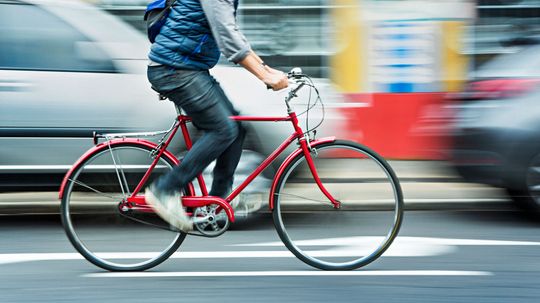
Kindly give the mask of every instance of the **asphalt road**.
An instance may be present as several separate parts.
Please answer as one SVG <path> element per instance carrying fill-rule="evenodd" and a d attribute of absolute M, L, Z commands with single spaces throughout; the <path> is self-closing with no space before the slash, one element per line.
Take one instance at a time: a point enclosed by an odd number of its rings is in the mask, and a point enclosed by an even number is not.
<path fill-rule="evenodd" d="M 539 224 L 523 218 L 520 214 L 512 211 L 408 211 L 399 237 L 388 252 L 373 263 L 359 270 L 344 272 L 327 272 L 314 269 L 293 257 L 262 256 L 250 253 L 263 249 L 253 244 L 279 241 L 269 216 L 262 215 L 253 220 L 244 221 L 220 237 L 212 239 L 188 237 L 174 258 L 147 272 L 127 274 L 108 273 L 81 259 L 67 240 L 57 216 L 11 216 L 0 219 L 0 302 L 342 302 L 536 302 L 540 296 L 540 261 L 540 243 Z"/>

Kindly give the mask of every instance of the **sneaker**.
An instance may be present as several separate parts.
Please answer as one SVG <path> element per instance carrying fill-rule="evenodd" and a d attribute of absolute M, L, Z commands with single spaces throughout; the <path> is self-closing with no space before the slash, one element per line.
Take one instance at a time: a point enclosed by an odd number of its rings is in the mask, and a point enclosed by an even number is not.
<path fill-rule="evenodd" d="M 190 232 L 193 228 L 193 223 L 186 213 L 181 203 L 181 198 L 179 193 L 167 193 L 157 189 L 153 183 L 145 190 L 145 199 L 148 204 L 152 206 L 158 215 L 167 222 L 173 226 L 184 232 Z"/>

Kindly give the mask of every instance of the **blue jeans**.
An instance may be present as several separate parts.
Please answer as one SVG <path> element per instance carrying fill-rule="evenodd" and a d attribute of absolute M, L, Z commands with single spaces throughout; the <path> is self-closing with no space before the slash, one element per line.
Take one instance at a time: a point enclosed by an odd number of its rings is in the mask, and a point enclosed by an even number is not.
<path fill-rule="evenodd" d="M 217 81 L 211 76 L 207 70 L 181 70 L 162 65 L 160 66 L 148 66 L 148 77 L 153 89 L 166 97 L 184 110 L 192 119 L 194 126 L 203 131 L 203 135 L 197 140 L 178 166 L 174 167 L 171 172 L 159 178 L 155 184 L 159 190 L 167 192 L 177 192 L 190 182 L 208 166 L 215 159 L 216 163 L 213 173 L 213 182 L 209 195 L 224 197 L 229 193 L 233 183 L 234 172 L 238 164 L 242 150 L 242 146 L 245 136 L 245 131 L 240 122 L 232 121 L 229 116 L 239 114 L 225 94 Z"/>

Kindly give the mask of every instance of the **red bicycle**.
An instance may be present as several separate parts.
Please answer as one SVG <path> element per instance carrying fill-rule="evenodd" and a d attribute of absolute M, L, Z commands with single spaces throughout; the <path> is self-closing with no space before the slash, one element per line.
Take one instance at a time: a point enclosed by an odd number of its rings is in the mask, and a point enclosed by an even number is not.
<path fill-rule="evenodd" d="M 375 260 L 387 250 L 399 231 L 403 215 L 403 198 L 399 181 L 389 164 L 372 150 L 355 142 L 340 140 L 333 137 L 314 139 L 314 128 L 305 131 L 301 128 L 298 116 L 309 113 L 316 103 L 325 108 L 312 80 L 295 68 L 288 76 L 293 85 L 285 100 L 288 115 L 276 117 L 259 117 L 235 116 L 230 118 L 239 121 L 274 122 L 290 122 L 294 131 L 225 199 L 208 195 L 206 183 L 202 175 L 184 188 L 181 202 L 193 219 L 195 230 L 189 234 L 213 238 L 224 233 L 235 220 L 235 213 L 230 203 L 294 141 L 300 146 L 286 158 L 275 173 L 269 192 L 269 207 L 275 227 L 282 242 L 247 243 L 252 257 L 267 256 L 286 258 L 292 256 L 283 246 L 308 265 L 327 270 L 347 270 L 359 268 Z M 95 145 L 78 160 L 65 176 L 60 191 L 62 222 L 70 242 L 90 262 L 102 268 L 113 271 L 139 271 L 154 267 L 170 257 L 182 257 L 181 253 L 175 253 L 184 240 L 187 234 L 173 228 L 160 219 L 146 203 L 143 193 L 146 185 L 181 161 L 167 149 L 178 130 L 181 130 L 187 149 L 191 148 L 192 142 L 187 125 L 191 120 L 177 108 L 178 115 L 170 129 L 160 132 L 113 134 L 94 134 Z M 297 116 L 290 104 L 300 90 L 307 87 L 316 92 L 317 100 L 312 104 L 310 100 L 305 111 Z M 140 137 L 162 136 L 157 144 Z M 98 144 L 98 140 L 104 138 L 104 142 Z"/>

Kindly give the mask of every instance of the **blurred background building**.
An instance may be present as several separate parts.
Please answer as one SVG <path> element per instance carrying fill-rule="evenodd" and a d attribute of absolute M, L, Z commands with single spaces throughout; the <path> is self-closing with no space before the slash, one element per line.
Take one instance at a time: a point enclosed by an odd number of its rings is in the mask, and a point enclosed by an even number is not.
<path fill-rule="evenodd" d="M 342 5 L 377 5 L 386 8 L 400 2 L 405 3 L 411 0 L 355 0 L 351 1 L 329 0 L 242 0 L 240 6 L 240 18 L 242 28 L 256 50 L 262 53 L 268 61 L 285 68 L 293 66 L 303 66 L 310 69 L 311 74 L 321 76 L 328 75 L 328 57 L 334 48 L 332 41 L 335 37 L 330 15 Z M 442 1 L 424 1 L 436 5 L 450 3 L 469 3 L 473 5 L 473 19 L 464 25 L 463 54 L 471 55 L 476 66 L 498 54 L 515 52 L 516 48 L 512 42 L 528 37 L 540 35 L 540 0 L 444 0 Z M 141 31 L 144 31 L 144 24 L 140 16 L 148 0 L 87 0 L 118 16 Z M 461 11 L 461 18 L 470 18 L 471 12 Z"/>

